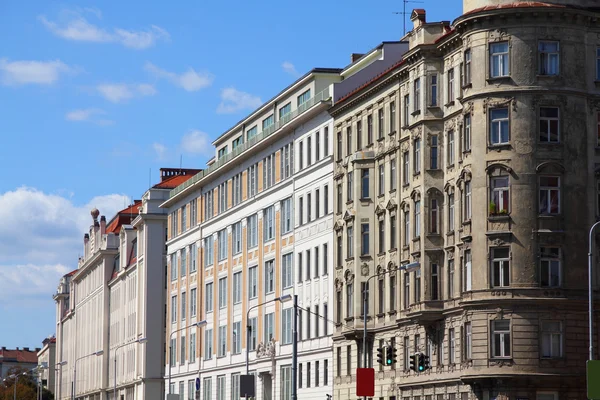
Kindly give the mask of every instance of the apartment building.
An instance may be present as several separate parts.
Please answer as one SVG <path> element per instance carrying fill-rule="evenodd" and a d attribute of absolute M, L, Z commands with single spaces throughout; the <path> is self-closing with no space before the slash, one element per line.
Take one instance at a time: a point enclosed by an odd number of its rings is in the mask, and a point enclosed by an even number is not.
<path fill-rule="evenodd" d="M 464 0 L 464 14 L 453 22 L 427 22 L 425 10 L 412 11 L 413 29 L 404 37 L 410 48 L 401 59 L 366 84 L 358 85 L 337 99 L 330 112 L 334 119 L 335 253 L 334 399 L 357 398 L 355 368 L 363 366 L 363 350 L 368 353 L 367 365 L 376 368 L 376 398 L 414 400 L 521 399 L 585 399 L 585 365 L 587 346 L 587 240 L 588 229 L 600 214 L 598 175 L 600 124 L 600 47 L 597 2 L 565 0 L 538 2 Z M 397 349 L 398 362 L 390 367 L 373 364 L 375 349 L 389 344 Z M 410 370 L 409 356 L 419 351 L 429 355 L 432 368 L 420 374 Z M 362 347 L 363 295 L 367 297 L 367 349 Z M 368 53 L 348 68 L 369 70 L 372 61 Z"/>
<path fill-rule="evenodd" d="M 285 295 L 298 295 L 298 381 L 300 398 L 322 398 L 325 393 L 332 393 L 331 324 L 332 312 L 328 305 L 331 296 L 333 203 L 332 172 L 332 119 L 327 111 L 331 103 L 331 85 L 339 80 L 338 69 L 313 69 L 223 134 L 214 141 L 215 157 L 209 161 L 207 169 L 173 191 L 163 206 L 169 208 L 169 241 L 168 331 L 169 363 L 165 374 L 171 377 L 170 392 L 189 399 L 194 398 L 194 379 L 201 378 L 201 399 L 239 399 L 240 375 L 246 374 L 245 361 L 249 353 L 249 371 L 256 376 L 256 399 L 291 399 L 291 361 L 294 308 L 292 301 L 279 301 Z"/>
<path fill-rule="evenodd" d="M 41 387 L 54 393 L 55 388 L 56 368 L 56 338 L 54 336 L 45 338 L 42 342 L 43 347 L 38 351 L 37 355 L 39 372 L 39 376 Z"/>
<path fill-rule="evenodd" d="M 88 234 L 84 234 L 84 251 L 76 270 L 62 278 L 54 298 L 57 304 L 57 346 L 56 357 L 59 376 L 55 393 L 58 398 L 105 399 L 161 399 L 163 392 L 165 327 L 164 296 L 166 281 L 166 246 L 167 213 L 159 205 L 167 198 L 170 190 L 193 176 L 198 170 L 161 169 L 161 182 L 150 188 L 141 199 L 119 212 L 109 222 L 96 208 L 91 212 L 93 223 Z"/>

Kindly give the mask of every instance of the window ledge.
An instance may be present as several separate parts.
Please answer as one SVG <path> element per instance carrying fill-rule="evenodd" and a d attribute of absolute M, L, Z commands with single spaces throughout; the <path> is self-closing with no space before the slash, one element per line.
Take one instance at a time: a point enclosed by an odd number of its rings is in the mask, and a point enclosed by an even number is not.
<path fill-rule="evenodd" d="M 561 143 L 563 142 L 557 141 L 554 142 L 550 141 L 539 141 L 538 139 L 538 144 L 541 146 L 555 146 L 563 144 Z"/>
<path fill-rule="evenodd" d="M 372 260 L 372 256 L 369 254 L 363 254 L 365 255 L 360 255 L 360 259 L 364 261 Z"/>
<path fill-rule="evenodd" d="M 390 310 L 389 312 L 388 310 L 388 315 L 391 316 L 396 315 L 397 313 L 397 311 L 395 310 Z"/>
<path fill-rule="evenodd" d="M 443 106 L 447 107 L 450 107 L 455 105 L 455 101 L 453 100 L 448 102 Z"/>
<path fill-rule="evenodd" d="M 387 134 L 390 136 L 394 135 L 394 133 L 395 135 L 397 131 L 395 130 L 391 131 Z"/>
<path fill-rule="evenodd" d="M 378 194 L 377 198 L 380 199 L 384 198 L 385 197 L 385 193 L 380 193 L 382 194 Z"/>
<path fill-rule="evenodd" d="M 380 313 L 376 314 L 377 319 L 378 318 L 382 318 L 385 317 L 385 313 Z"/>
<path fill-rule="evenodd" d="M 347 200 L 346 203 L 346 205 L 350 205 L 354 203 L 354 201 L 352 200 Z"/>
<path fill-rule="evenodd" d="M 446 166 L 447 169 L 454 168 L 455 164 L 453 163 L 449 164 Z"/>
<path fill-rule="evenodd" d="M 509 150 L 511 149 L 511 144 L 509 143 L 500 143 L 498 144 L 489 144 L 488 146 L 488 150 L 493 151 Z"/>
<path fill-rule="evenodd" d="M 352 322 L 354 321 L 354 317 L 345 317 L 344 320 L 346 322 Z"/>
<path fill-rule="evenodd" d="M 510 74 L 506 76 L 490 77 L 489 77 L 485 80 L 489 83 L 499 83 L 509 81 L 511 78 Z"/>
<path fill-rule="evenodd" d="M 463 226 L 468 225 L 472 224 L 471 223 L 471 219 L 469 219 L 462 222 L 462 224 Z"/>
<path fill-rule="evenodd" d="M 354 259 L 354 257 L 349 257 L 344 260 L 347 262 L 355 260 Z"/>
<path fill-rule="evenodd" d="M 471 153 L 471 149 L 466 149 L 468 150 L 463 150 L 463 154 L 470 154 Z"/>
<path fill-rule="evenodd" d="M 416 242 L 420 241 L 421 237 L 420 239 L 420 234 L 419 236 L 412 238 L 412 242 Z"/>
<path fill-rule="evenodd" d="M 555 213 L 557 214 L 538 214 L 538 218 L 545 218 L 547 219 L 560 217 L 561 214 L 559 213 Z"/>
<path fill-rule="evenodd" d="M 397 250 L 397 248 L 395 247 L 393 248 L 392 248 L 388 251 L 392 252 L 396 252 Z"/>
<path fill-rule="evenodd" d="M 394 194 L 396 191 L 396 189 L 392 189 L 389 191 L 390 195 Z"/>
<path fill-rule="evenodd" d="M 446 232 L 447 237 L 448 236 L 453 235 L 456 233 L 454 232 L 456 231 L 453 230 Z"/>
<path fill-rule="evenodd" d="M 427 233 L 427 235 L 425 236 L 430 237 L 441 237 L 441 234 L 439 233 Z"/>
<path fill-rule="evenodd" d="M 509 220 L 510 218 L 510 214 L 508 213 L 499 213 L 495 214 L 491 214 L 488 216 L 488 220 L 491 221 L 502 221 Z"/>
<path fill-rule="evenodd" d="M 385 256 L 386 252 L 385 251 L 384 252 L 380 252 L 376 255 L 379 257 L 381 257 Z"/>
<path fill-rule="evenodd" d="M 403 246 L 403 250 L 409 250 L 409 246 Z"/>
<path fill-rule="evenodd" d="M 420 115 L 421 111 L 420 109 L 418 110 L 416 110 L 411 113 L 411 116 L 415 116 Z"/>
<path fill-rule="evenodd" d="M 461 87 L 463 90 L 466 89 L 472 88 L 472 86 L 473 86 L 471 82 L 470 82 L 466 84 Z"/>
<path fill-rule="evenodd" d="M 419 176 L 420 175 L 420 171 L 416 172 L 413 172 L 413 177 Z"/>
<path fill-rule="evenodd" d="M 384 136 L 380 136 L 382 137 L 378 137 L 377 140 L 376 138 L 377 142 L 380 142 L 384 140 L 385 139 Z"/>
<path fill-rule="evenodd" d="M 437 104 L 433 105 L 428 105 L 427 107 L 428 109 L 432 109 L 439 110 L 440 108 L 441 107 Z"/>

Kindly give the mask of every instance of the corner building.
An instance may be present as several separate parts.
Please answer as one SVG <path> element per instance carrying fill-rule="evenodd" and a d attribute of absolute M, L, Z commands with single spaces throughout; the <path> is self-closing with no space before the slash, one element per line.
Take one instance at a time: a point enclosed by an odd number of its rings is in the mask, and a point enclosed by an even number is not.
<path fill-rule="evenodd" d="M 333 252 L 332 143 L 333 120 L 327 111 L 331 104 L 332 83 L 339 81 L 339 69 L 313 69 L 215 140 L 215 157 L 208 162 L 207 168 L 171 192 L 170 198 L 161 206 L 169 209 L 167 313 L 167 377 L 171 371 L 170 392 L 185 398 L 194 398 L 196 377 L 201 379 L 201 399 L 239 399 L 240 375 L 245 374 L 245 356 L 249 351 L 249 372 L 255 375 L 257 399 L 287 400 L 291 398 L 293 301 L 281 302 L 276 299 L 286 295 L 298 295 L 298 396 L 304 399 L 321 399 L 325 393 L 332 393 L 333 370 L 331 356 L 332 308 L 328 306 L 332 293 Z M 247 326 L 250 331 L 250 341 L 246 340 Z M 195 325 L 206 320 L 204 327 Z"/>
<path fill-rule="evenodd" d="M 334 399 L 355 399 L 355 367 L 362 367 L 362 293 L 368 295 L 368 365 L 376 367 L 376 398 L 412 400 L 526 399 L 585 399 L 585 361 L 587 357 L 587 231 L 599 214 L 598 174 L 600 127 L 600 11 L 596 2 L 581 0 L 542 2 L 464 0 L 464 14 L 453 22 L 427 22 L 424 9 L 412 11 L 413 29 L 404 38 L 410 45 L 403 58 L 372 80 L 337 99 L 331 110 L 335 128 L 334 179 L 337 197 L 334 206 L 335 266 Z M 396 346 L 399 361 L 390 368 L 372 363 L 376 348 L 385 344 Z M 431 369 L 419 375 L 409 369 L 409 356 L 417 351 L 430 355 Z M 407 271 L 397 270 L 397 266 L 418 261 L 420 267 Z M 355 62 L 357 68 L 369 68 L 368 54 Z"/>

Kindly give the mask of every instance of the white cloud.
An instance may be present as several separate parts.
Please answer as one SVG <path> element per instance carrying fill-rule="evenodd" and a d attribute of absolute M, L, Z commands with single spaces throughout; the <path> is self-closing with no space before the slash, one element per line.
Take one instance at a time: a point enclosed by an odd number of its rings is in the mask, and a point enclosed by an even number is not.
<path fill-rule="evenodd" d="M 151 84 L 125 84 L 120 83 L 116 84 L 99 84 L 96 88 L 100 95 L 106 99 L 114 103 L 124 102 L 134 97 L 143 96 L 151 96 L 157 93 L 156 89 Z"/>
<path fill-rule="evenodd" d="M 78 257 L 82 251 L 84 233 L 88 231 L 92 221 L 89 211 L 95 206 L 109 220 L 130 201 L 126 196 L 115 194 L 96 197 L 84 205 L 75 205 L 70 198 L 57 194 L 48 194 L 33 188 L 22 187 L 15 190 L 0 194 L 0 218 L 3 222 L 0 226 L 0 297 L 4 306 L 17 305 L 40 296 L 48 300 L 56 288 L 59 278 L 66 273 L 76 268 Z"/>
<path fill-rule="evenodd" d="M 101 43 L 118 43 L 126 47 L 136 49 L 145 49 L 151 47 L 159 40 L 169 40 L 170 36 L 166 30 L 160 27 L 153 25 L 148 29 L 144 30 L 134 30 L 119 28 L 115 28 L 108 30 L 97 26 L 91 23 L 82 15 L 82 11 L 94 14 L 98 19 L 102 18 L 100 10 L 94 9 L 84 9 L 77 11 L 63 11 L 60 23 L 49 20 L 46 16 L 42 15 L 38 17 L 41 23 L 51 32 L 57 36 L 68 40 L 77 41 Z"/>
<path fill-rule="evenodd" d="M 94 108 L 89 108 L 87 109 L 79 109 L 73 110 L 69 112 L 65 115 L 65 119 L 69 121 L 80 122 L 90 122 L 99 125 L 103 126 L 115 124 L 113 123 L 115 122 L 107 119 L 104 119 L 99 117 L 106 114 L 105 110 Z"/>
<path fill-rule="evenodd" d="M 285 72 L 295 77 L 299 76 L 300 75 L 298 71 L 296 70 L 295 65 L 288 61 L 286 61 L 282 63 L 282 67 Z"/>
<path fill-rule="evenodd" d="M 232 87 L 221 90 L 221 102 L 217 109 L 217 113 L 224 114 L 235 113 L 244 110 L 252 110 L 257 108 L 262 104 L 262 100 L 258 97 L 242 91 L 240 91 Z"/>
<path fill-rule="evenodd" d="M 200 90 L 211 85 L 214 79 L 213 75 L 207 72 L 197 72 L 192 68 L 190 68 L 185 72 L 178 74 L 164 70 L 149 62 L 145 66 L 146 70 L 159 78 L 163 78 L 168 80 L 173 84 L 182 88 L 187 91 L 191 92 Z"/>
<path fill-rule="evenodd" d="M 162 161 L 163 159 L 164 161 L 167 152 L 167 148 L 165 145 L 158 143 L 153 143 L 153 145 L 152 146 L 157 156 L 158 160 Z"/>
<path fill-rule="evenodd" d="M 60 60 L 48 61 L 35 61 L 23 60 L 10 62 L 6 59 L 0 59 L 0 73 L 2 84 L 7 85 L 38 84 L 49 85 L 55 83 L 59 78 L 61 74 L 71 72 L 74 70 Z"/>
<path fill-rule="evenodd" d="M 213 155 L 213 149 L 212 142 L 208 134 L 204 132 L 197 130 L 191 130 L 182 137 L 181 143 L 181 147 L 183 151 L 194 154 L 203 155 L 209 157 Z"/>

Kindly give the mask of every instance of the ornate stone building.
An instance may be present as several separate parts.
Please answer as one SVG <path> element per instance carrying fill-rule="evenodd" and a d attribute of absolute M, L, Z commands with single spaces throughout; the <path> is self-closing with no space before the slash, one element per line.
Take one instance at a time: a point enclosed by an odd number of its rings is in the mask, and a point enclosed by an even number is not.
<path fill-rule="evenodd" d="M 330 112 L 334 118 L 334 208 L 335 264 L 334 399 L 355 398 L 355 368 L 362 366 L 363 292 L 368 294 L 368 365 L 376 368 L 376 398 L 415 400 L 520 399 L 584 399 L 587 346 L 587 230 L 600 214 L 597 169 L 600 137 L 600 8 L 595 0 L 556 0 L 552 3 L 499 0 L 464 0 L 464 14 L 452 22 L 427 22 L 424 9 L 412 11 L 413 29 L 403 38 L 410 46 L 404 57 L 375 78 L 336 100 Z M 373 363 L 374 349 L 387 343 L 398 348 L 398 362 L 391 368 Z M 409 370 L 409 356 L 418 351 L 430 355 L 431 369 L 419 374 Z M 368 54 L 347 68 L 369 69 Z M 399 265 L 418 262 L 418 267 L 403 271 Z"/>

